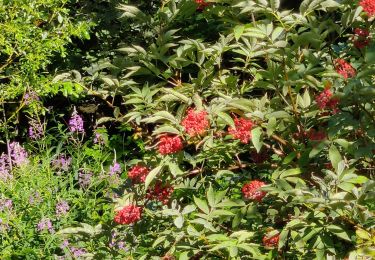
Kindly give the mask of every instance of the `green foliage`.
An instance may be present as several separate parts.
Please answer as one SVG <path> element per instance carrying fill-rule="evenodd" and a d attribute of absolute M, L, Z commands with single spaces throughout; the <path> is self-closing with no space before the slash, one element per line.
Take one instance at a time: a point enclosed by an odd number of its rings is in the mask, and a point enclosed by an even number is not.
<path fill-rule="evenodd" d="M 82 50 L 73 43 L 74 49 L 68 53 L 63 47 L 71 36 L 85 36 L 91 23 L 81 23 L 80 19 L 104 3 L 90 3 L 75 11 L 82 26 L 75 27 L 76 21 L 69 17 L 69 8 L 52 2 L 51 7 L 56 18 L 45 26 L 51 30 L 65 30 L 62 37 L 38 43 L 31 49 L 40 55 L 35 61 L 25 59 L 13 60 L 6 68 L 13 77 L 7 86 L 34 86 L 35 82 L 45 82 L 46 93 L 54 95 L 61 91 L 70 100 L 82 101 L 82 94 L 101 99 L 111 114 L 89 113 L 95 122 L 86 128 L 99 134 L 104 142 L 93 144 L 88 135 L 66 132 L 60 123 L 65 115 L 57 115 L 47 123 L 58 124 L 59 130 L 49 130 L 43 140 L 27 143 L 40 147 L 30 149 L 36 157 L 26 166 L 13 169 L 15 178 L 1 186 L 3 197 L 12 197 L 15 206 L 14 211 L 1 212 L 1 217 L 15 227 L 1 237 L 5 257 L 33 255 L 37 258 L 73 255 L 72 249 L 61 249 L 60 244 L 65 239 L 86 250 L 88 258 L 173 259 L 350 259 L 374 256 L 374 182 L 373 178 L 375 142 L 374 70 L 374 25 L 356 1 L 339 1 L 305 0 L 294 11 L 284 10 L 282 1 L 247 0 L 225 1 L 211 1 L 203 7 L 192 0 L 169 0 L 165 1 L 140 1 L 136 6 L 126 1 L 103 1 L 119 14 L 116 18 L 95 12 L 93 28 L 97 41 L 105 44 Z M 62 72 L 53 78 L 40 73 L 47 68 L 57 48 L 63 54 L 70 54 Z M 51 158 L 63 152 L 74 157 L 72 169 L 60 176 L 50 165 Z M 41 205 L 19 216 L 32 190 L 39 190 L 47 197 Z M 54 211 L 55 204 L 62 198 L 73 204 L 66 218 L 59 219 Z M 57 233 L 39 232 L 34 228 L 43 216 L 52 219 Z M 140 218 L 127 215 L 123 218 L 136 218 L 130 226 L 119 217 L 129 205 L 141 207 Z M 95 177 L 88 189 L 77 186 L 80 170 L 91 171 Z M 369 30 L 367 46 L 358 49 L 355 27 Z M 21 105 L 31 116 L 33 111 L 43 111 L 42 101 Z M 150 169 L 143 182 L 134 178 L 134 166 Z M 2 56 L 11 57 L 12 50 L 23 47 L 9 43 Z M 26 40 L 38 35 L 37 27 L 22 35 Z M 110 174 L 116 162 L 120 162 L 123 170 L 118 174 Z M 169 146 L 163 147 L 164 137 L 177 137 Z M 204 112 L 198 119 L 188 118 L 191 111 Z M 6 88 L 7 98 L 13 98 L 26 90 L 13 93 Z M 8 149 L 10 126 L 4 123 Z M 196 131 L 202 124 L 204 129 L 195 135 L 189 132 L 189 127 Z M 72 63 L 78 56 L 84 60 L 79 66 Z M 126 250 L 120 246 L 119 241 L 126 242 Z M 105 28 L 115 20 L 114 28 Z M 19 21 L 20 26 L 28 25 Z"/>

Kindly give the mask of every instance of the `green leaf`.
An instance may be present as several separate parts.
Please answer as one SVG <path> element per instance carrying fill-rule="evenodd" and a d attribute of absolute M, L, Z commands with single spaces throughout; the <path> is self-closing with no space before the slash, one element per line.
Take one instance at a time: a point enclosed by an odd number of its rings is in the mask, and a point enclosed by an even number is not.
<path fill-rule="evenodd" d="M 184 218 L 183 215 L 179 215 L 178 217 L 174 219 L 174 223 L 177 228 L 182 228 L 184 222 Z"/>
<path fill-rule="evenodd" d="M 212 185 L 210 185 L 208 190 L 207 192 L 207 196 L 208 202 L 210 206 L 211 207 L 215 207 L 215 195 L 214 191 L 212 187 Z"/>
<path fill-rule="evenodd" d="M 347 233 L 342 227 L 335 225 L 330 225 L 326 227 L 328 228 L 327 229 L 332 233 L 333 233 L 340 238 L 351 242 L 351 240 Z"/>
<path fill-rule="evenodd" d="M 179 176 L 184 175 L 184 173 L 179 167 L 176 163 L 170 162 L 168 164 L 171 174 L 175 177 Z"/>
<path fill-rule="evenodd" d="M 251 131 L 252 139 L 251 139 L 256 150 L 259 153 L 262 147 L 263 143 L 262 139 L 261 141 L 262 134 L 262 130 L 259 126 Z"/>
<path fill-rule="evenodd" d="M 245 27 L 244 25 L 238 25 L 234 27 L 234 34 L 236 41 L 238 41 L 242 35 L 244 31 Z"/>
<path fill-rule="evenodd" d="M 151 183 L 160 172 L 162 170 L 163 166 L 164 165 L 159 165 L 159 166 L 150 171 L 145 180 L 145 189 L 146 191 Z"/>
<path fill-rule="evenodd" d="M 206 201 L 203 200 L 194 196 L 194 201 L 198 208 L 204 212 L 205 214 L 209 214 L 209 209 Z"/>
<path fill-rule="evenodd" d="M 222 119 L 225 123 L 233 128 L 235 128 L 235 125 L 233 120 L 227 113 L 223 112 L 219 112 L 218 111 L 217 116 Z"/>
<path fill-rule="evenodd" d="M 329 157 L 332 164 L 332 165 L 337 172 L 339 165 L 339 164 L 342 160 L 342 158 L 339 151 L 338 150 L 336 146 L 332 145 L 329 150 Z"/>

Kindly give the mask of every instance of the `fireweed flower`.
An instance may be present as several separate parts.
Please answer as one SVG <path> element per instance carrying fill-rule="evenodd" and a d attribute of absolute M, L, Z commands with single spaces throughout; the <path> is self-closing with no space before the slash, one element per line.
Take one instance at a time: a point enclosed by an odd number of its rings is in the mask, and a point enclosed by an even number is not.
<path fill-rule="evenodd" d="M 28 134 L 31 139 L 36 140 L 40 139 L 44 134 L 44 129 L 42 124 L 38 121 L 34 119 L 31 119 L 29 123 L 29 125 Z"/>
<path fill-rule="evenodd" d="M 70 132 L 74 133 L 75 132 L 80 133 L 84 133 L 83 118 L 79 115 L 78 114 L 76 110 L 74 110 L 72 116 L 69 121 L 69 128 Z"/>
<path fill-rule="evenodd" d="M 74 258 L 78 258 L 82 256 L 88 252 L 85 249 L 81 248 L 77 248 L 72 246 L 72 247 L 69 248 L 71 253 L 73 254 Z"/>
<path fill-rule="evenodd" d="M 177 153 L 178 152 L 183 149 L 183 145 L 182 141 L 180 137 L 176 135 L 176 136 L 167 135 L 165 136 L 160 137 L 158 148 L 160 154 L 164 155 Z"/>
<path fill-rule="evenodd" d="M 27 105 L 28 105 L 35 101 L 39 101 L 40 99 L 38 95 L 35 91 L 31 91 L 27 92 L 24 96 L 24 104 Z"/>
<path fill-rule="evenodd" d="M 84 189 L 88 188 L 91 182 L 91 181 L 93 174 L 91 173 L 87 173 L 80 171 L 79 174 L 78 182 L 80 187 Z"/>
<path fill-rule="evenodd" d="M 172 186 L 168 185 L 164 185 L 160 182 L 157 182 L 154 187 L 148 190 L 146 196 L 147 199 L 160 201 L 161 202 L 165 205 L 168 204 L 169 201 L 172 193 L 173 193 L 174 189 Z"/>
<path fill-rule="evenodd" d="M 194 111 L 193 109 L 189 109 L 185 118 L 182 120 L 181 124 L 184 128 L 187 133 L 192 137 L 198 135 L 203 135 L 207 128 L 209 128 L 209 122 L 207 118 L 207 114 L 208 115 L 206 111 Z"/>
<path fill-rule="evenodd" d="M 3 221 L 0 217 L 0 233 L 7 232 L 5 231 L 9 230 L 9 225 L 3 222 Z"/>
<path fill-rule="evenodd" d="M 363 0 L 359 2 L 359 4 L 367 14 L 368 16 L 372 16 L 375 15 L 375 0 Z"/>
<path fill-rule="evenodd" d="M 269 248 L 273 248 L 278 247 L 278 246 L 280 235 L 278 234 L 275 235 L 270 237 L 271 236 L 265 235 L 262 240 L 264 246 Z"/>
<path fill-rule="evenodd" d="M 365 29 L 357 28 L 355 28 L 354 33 L 355 37 L 354 38 L 354 45 L 355 47 L 360 49 L 365 47 L 369 44 L 371 39 L 369 36 L 369 31 Z"/>
<path fill-rule="evenodd" d="M 52 161 L 52 167 L 55 169 L 63 171 L 68 171 L 72 161 L 72 158 L 65 155 L 60 155 L 59 157 L 53 160 Z"/>
<path fill-rule="evenodd" d="M 332 109 L 335 114 L 338 110 L 337 106 L 339 102 L 340 101 L 336 98 L 331 97 L 333 96 L 333 95 L 329 88 L 325 88 L 322 92 L 318 94 L 315 98 L 317 104 L 320 109 L 323 110 L 327 108 Z"/>
<path fill-rule="evenodd" d="M 10 172 L 10 161 L 8 155 L 4 153 L 2 153 L 0 157 L 0 181 L 1 179 L 4 183 L 5 182 L 13 178 L 13 177 Z"/>
<path fill-rule="evenodd" d="M 28 163 L 28 159 L 27 157 L 28 155 L 25 149 L 17 142 L 11 142 L 9 146 L 11 159 L 12 163 L 13 163 L 17 166 L 19 166 Z"/>
<path fill-rule="evenodd" d="M 109 175 L 112 176 L 116 174 L 122 173 L 121 172 L 121 167 L 119 163 L 115 162 L 114 163 L 111 167 L 110 165 Z"/>
<path fill-rule="evenodd" d="M 251 130 L 253 126 L 253 122 L 251 120 L 243 118 L 234 118 L 235 128 L 230 127 L 228 130 L 229 134 L 231 134 L 235 139 L 239 139 L 242 143 L 247 144 L 251 138 Z"/>
<path fill-rule="evenodd" d="M 345 79 L 352 78 L 356 76 L 356 71 L 348 62 L 343 59 L 336 59 L 334 62 L 336 72 L 343 76 Z"/>
<path fill-rule="evenodd" d="M 41 232 L 45 230 L 48 230 L 49 233 L 54 233 L 54 229 L 52 225 L 52 222 L 47 218 L 43 218 L 45 219 L 41 219 L 40 221 L 37 225 L 37 229 L 40 233 Z"/>
<path fill-rule="evenodd" d="M 95 132 L 94 138 L 93 143 L 94 141 L 94 144 L 104 145 L 105 143 L 105 141 L 102 134 L 97 132 Z"/>
<path fill-rule="evenodd" d="M 147 167 L 139 165 L 135 165 L 129 170 L 128 174 L 128 178 L 132 180 L 134 182 L 145 182 L 145 180 L 149 172 L 149 170 Z"/>
<path fill-rule="evenodd" d="M 56 211 L 55 209 L 56 215 L 60 217 L 61 216 L 66 215 L 70 208 L 69 204 L 65 201 L 61 201 L 56 204 Z"/>
<path fill-rule="evenodd" d="M 6 210 L 11 211 L 13 207 L 13 203 L 11 199 L 0 199 L 0 212 L 4 211 Z"/>
<path fill-rule="evenodd" d="M 43 201 L 43 199 L 42 199 L 40 194 L 37 190 L 35 193 L 29 196 L 29 204 L 34 205 L 32 204 L 37 204 Z"/>
<path fill-rule="evenodd" d="M 136 222 L 140 220 L 141 216 L 141 207 L 139 207 L 135 205 L 128 205 L 124 207 L 119 211 L 118 211 L 115 217 L 114 216 L 114 221 L 119 224 L 131 224 Z"/>
<path fill-rule="evenodd" d="M 263 186 L 266 185 L 264 182 L 256 180 L 254 180 L 244 185 L 242 189 L 242 192 L 245 198 L 248 199 L 257 200 L 255 201 L 261 202 L 263 198 L 266 194 L 267 193 L 259 189 Z"/>

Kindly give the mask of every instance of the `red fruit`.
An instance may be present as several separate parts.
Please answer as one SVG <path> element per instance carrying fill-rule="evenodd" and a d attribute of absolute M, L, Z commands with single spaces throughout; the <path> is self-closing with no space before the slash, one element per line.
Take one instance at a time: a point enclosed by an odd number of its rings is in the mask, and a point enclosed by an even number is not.
<path fill-rule="evenodd" d="M 203 135 L 207 128 L 209 128 L 209 122 L 207 118 L 207 114 L 208 115 L 206 111 L 194 111 L 193 109 L 189 109 L 187 113 L 187 116 L 182 120 L 181 124 L 185 129 L 185 130 L 190 136 Z"/>
<path fill-rule="evenodd" d="M 202 10 L 206 7 L 210 5 L 211 4 L 205 1 L 207 0 L 195 0 L 195 3 L 198 4 L 197 10 Z"/>
<path fill-rule="evenodd" d="M 367 16 L 371 16 L 375 15 L 375 0 L 363 0 L 359 2 L 359 5 L 362 6 L 363 10 L 369 15 Z"/>
<path fill-rule="evenodd" d="M 245 198 L 248 199 L 257 200 L 255 201 L 261 202 L 263 198 L 266 194 L 267 193 L 259 189 L 263 186 L 266 185 L 264 182 L 256 180 L 254 180 L 244 185 L 242 189 L 242 192 Z"/>
<path fill-rule="evenodd" d="M 161 182 L 157 182 L 153 188 L 148 190 L 147 195 L 146 193 L 146 198 L 152 200 L 156 200 L 161 202 L 165 205 L 167 205 L 174 190 L 174 188 L 173 187 L 169 185 L 165 185 L 163 186 Z"/>
<path fill-rule="evenodd" d="M 278 247 L 278 246 L 280 235 L 278 234 L 275 235 L 270 237 L 267 235 L 264 236 L 262 240 L 265 247 L 272 248 Z"/>
<path fill-rule="evenodd" d="M 337 113 L 338 109 L 338 107 L 339 99 L 331 97 L 333 96 L 333 95 L 329 88 L 325 88 L 322 92 L 315 97 L 315 99 L 319 108 L 322 110 L 326 109 L 327 108 L 332 110 L 334 112 L 332 113 Z"/>
<path fill-rule="evenodd" d="M 356 70 L 346 61 L 342 59 L 337 59 L 333 62 L 335 63 L 335 67 L 336 71 L 346 79 L 350 78 L 355 77 L 356 73 Z"/>
<path fill-rule="evenodd" d="M 128 178 L 135 182 L 145 182 L 145 180 L 149 172 L 149 169 L 146 167 L 140 165 L 136 165 L 129 170 L 128 174 Z"/>
<path fill-rule="evenodd" d="M 141 211 L 142 211 L 141 207 L 139 207 L 135 205 L 127 205 L 119 211 L 117 213 L 115 217 L 114 216 L 114 221 L 119 224 L 131 224 L 136 222 L 140 220 L 141 216 Z"/>
<path fill-rule="evenodd" d="M 230 134 L 236 139 L 238 139 L 243 143 L 247 144 L 251 138 L 251 130 L 254 124 L 251 120 L 243 118 L 235 118 L 234 120 L 235 128 L 230 127 L 228 130 L 229 134 Z"/>
<path fill-rule="evenodd" d="M 327 138 L 326 134 L 325 133 L 321 131 L 317 131 L 314 129 L 310 129 L 306 134 L 307 138 L 312 141 L 321 141 Z"/>
<path fill-rule="evenodd" d="M 166 136 L 162 136 L 160 139 L 158 149 L 160 154 L 164 155 L 176 153 L 184 148 L 183 147 L 183 146 L 181 138 L 178 136 L 172 136 L 168 135 Z"/>

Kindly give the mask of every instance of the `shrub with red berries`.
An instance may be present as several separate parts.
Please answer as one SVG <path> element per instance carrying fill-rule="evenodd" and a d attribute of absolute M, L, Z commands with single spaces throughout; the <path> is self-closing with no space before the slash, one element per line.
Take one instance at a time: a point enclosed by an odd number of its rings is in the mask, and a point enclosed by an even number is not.
<path fill-rule="evenodd" d="M 183 149 L 183 145 L 182 140 L 179 136 L 173 136 L 168 135 L 160 137 L 160 138 L 158 146 L 158 150 L 161 155 L 165 155 L 177 153 Z"/>
<path fill-rule="evenodd" d="M 345 79 L 352 78 L 356 76 L 356 71 L 348 62 L 343 59 L 336 59 L 335 62 L 335 68 L 337 72 L 338 73 L 344 77 Z"/>
<path fill-rule="evenodd" d="M 174 190 L 174 189 L 172 186 L 168 185 L 163 185 L 159 180 L 153 187 L 147 191 L 146 198 L 150 200 L 154 200 L 159 201 L 165 205 L 167 205 Z"/>
<path fill-rule="evenodd" d="M 367 14 L 368 16 L 372 16 L 375 15 L 375 0 L 361 0 L 359 3 L 359 4 Z"/>
<path fill-rule="evenodd" d="M 254 200 L 260 202 L 261 202 L 266 195 L 266 192 L 261 190 L 261 186 L 262 187 L 266 185 L 264 182 L 257 180 L 255 180 L 245 184 L 242 188 L 242 191 L 244 198 Z"/>
<path fill-rule="evenodd" d="M 182 121 L 181 124 L 184 128 L 187 133 L 192 137 L 196 136 L 197 135 L 203 135 L 205 132 L 209 127 L 209 123 L 208 118 L 207 119 L 208 113 L 205 111 L 196 111 L 192 109 L 189 109 L 186 116 Z"/>
<path fill-rule="evenodd" d="M 369 36 L 370 34 L 368 30 L 359 28 L 355 28 L 354 33 L 354 46 L 359 49 L 361 49 L 369 45 L 371 39 Z"/>
<path fill-rule="evenodd" d="M 117 211 L 117 212 L 114 218 L 114 221 L 119 224 L 126 225 L 138 222 L 141 218 L 141 216 L 142 208 L 135 205 L 126 205 L 128 206 L 124 206 L 121 210 Z"/>
<path fill-rule="evenodd" d="M 264 246 L 268 248 L 277 248 L 278 246 L 279 241 L 280 237 L 280 236 L 281 235 L 277 234 L 272 236 L 266 235 L 264 236 L 262 240 Z"/>
<path fill-rule="evenodd" d="M 229 127 L 228 132 L 234 137 L 232 138 L 239 139 L 242 143 L 246 144 L 250 141 L 251 137 L 251 131 L 254 125 L 253 121 L 249 120 L 251 119 L 241 118 L 235 118 L 234 121 L 235 127 Z"/>
<path fill-rule="evenodd" d="M 132 180 L 134 182 L 144 182 L 149 172 L 149 170 L 147 167 L 140 165 L 134 165 L 128 172 L 128 178 Z"/>
<path fill-rule="evenodd" d="M 335 114 L 338 110 L 337 105 L 338 107 L 339 99 L 334 97 L 330 89 L 329 88 L 325 88 L 322 92 L 315 97 L 316 102 L 318 106 L 321 110 L 327 109 L 331 109 Z"/>

